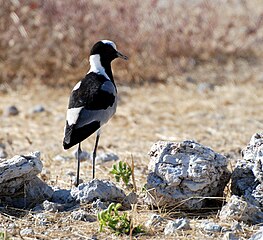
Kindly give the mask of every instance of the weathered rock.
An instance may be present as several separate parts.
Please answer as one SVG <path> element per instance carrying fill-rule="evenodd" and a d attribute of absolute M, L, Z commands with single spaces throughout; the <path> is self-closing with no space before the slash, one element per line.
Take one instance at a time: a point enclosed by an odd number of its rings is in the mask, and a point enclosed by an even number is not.
<path fill-rule="evenodd" d="M 234 233 L 230 232 L 228 232 L 224 234 L 223 239 L 224 240 L 239 240 L 239 236 L 238 238 Z"/>
<path fill-rule="evenodd" d="M 220 225 L 214 222 L 208 221 L 204 221 L 203 223 L 202 221 L 201 228 L 207 232 L 221 232 L 222 228 Z"/>
<path fill-rule="evenodd" d="M 53 158 L 53 160 L 58 161 L 67 161 L 71 160 L 71 158 L 67 156 L 57 155 Z"/>
<path fill-rule="evenodd" d="M 46 200 L 41 204 L 43 205 L 43 209 L 46 211 L 51 212 L 55 212 L 64 211 L 65 209 L 64 204 L 57 203 L 51 202 L 47 200 Z"/>
<path fill-rule="evenodd" d="M 42 202 L 47 199 L 49 199 L 52 197 L 53 193 L 53 191 L 51 187 L 37 177 L 35 177 L 30 180 L 31 181 L 26 182 L 24 186 L 24 190 L 26 194 L 26 200 L 25 198 L 28 208 L 33 202 L 32 206 L 33 206 L 38 203 Z"/>
<path fill-rule="evenodd" d="M 36 221 L 35 220 L 36 224 L 37 224 L 41 226 L 47 226 L 45 225 L 49 224 L 48 218 L 46 213 L 38 213 L 32 216 L 34 217 Z"/>
<path fill-rule="evenodd" d="M 150 172 L 147 179 L 147 184 L 146 186 L 149 192 L 146 201 L 155 206 L 176 207 L 188 209 L 199 209 L 207 205 L 207 201 L 201 198 L 204 197 L 219 197 L 223 195 L 224 188 L 229 179 L 230 175 L 229 171 L 227 169 L 227 159 L 223 156 L 215 152 L 211 149 L 200 144 L 194 141 L 187 140 L 180 143 L 168 142 L 158 142 L 153 145 L 149 154 L 151 158 L 150 160 L 149 167 Z"/>
<path fill-rule="evenodd" d="M 71 190 L 62 189 L 55 187 L 54 186 L 53 191 L 54 191 L 51 199 L 51 202 L 63 204 L 70 202 L 74 201 L 73 200 L 71 197 L 71 193 L 70 195 Z"/>
<path fill-rule="evenodd" d="M 262 223 L 263 221 L 263 214 L 259 208 L 258 207 L 247 202 L 240 197 L 233 195 L 232 195 L 228 203 L 224 206 L 223 207 L 220 212 L 220 219 L 224 221 L 225 220 L 231 220 L 242 221 L 246 223 L 253 224 Z"/>
<path fill-rule="evenodd" d="M 16 106 L 13 105 L 8 107 L 4 110 L 4 116 L 15 116 L 19 114 L 19 111 Z"/>
<path fill-rule="evenodd" d="M 91 156 L 90 153 L 89 153 L 85 151 L 81 151 L 80 156 L 80 161 L 84 161 L 91 160 Z M 72 154 L 74 158 L 77 158 L 77 149 L 73 150 Z"/>
<path fill-rule="evenodd" d="M 25 228 L 21 230 L 20 233 L 21 236 L 29 236 L 32 235 L 30 236 L 34 235 L 34 230 L 31 228 Z"/>
<path fill-rule="evenodd" d="M 231 188 L 233 195 L 243 196 L 246 201 L 259 207 L 263 210 L 263 133 L 255 133 L 252 137 L 248 145 L 242 152 L 243 160 L 238 161 L 232 175 L 232 182 Z"/>
<path fill-rule="evenodd" d="M 186 80 L 186 82 L 194 84 L 198 83 L 197 82 L 197 80 L 191 76 L 187 76 L 185 80 Z"/>
<path fill-rule="evenodd" d="M 96 212 L 107 209 L 109 205 L 108 203 L 104 202 L 103 202 L 99 199 L 95 200 L 97 201 L 92 202 L 92 207 L 94 211 L 95 209 L 95 213 Z"/>
<path fill-rule="evenodd" d="M 258 230 L 258 232 L 251 236 L 252 237 L 248 239 L 250 240 L 262 240 L 263 238 L 263 228 L 262 227 Z"/>
<path fill-rule="evenodd" d="M 0 159 L 3 158 L 7 158 L 7 155 L 6 151 L 2 148 L 0 148 Z"/>
<path fill-rule="evenodd" d="M 94 222 L 98 219 L 97 218 L 94 214 L 90 214 L 87 212 L 83 210 L 76 210 L 78 211 L 73 211 L 71 214 L 71 218 L 75 220 L 83 221 L 88 222 Z"/>
<path fill-rule="evenodd" d="M 18 155 L 8 160 L 1 161 L 0 164 L 0 184 L 2 184 L 14 179 L 22 177 L 25 179 L 30 179 L 31 177 L 36 175 L 41 172 L 43 166 L 41 161 L 40 160 L 40 153 L 38 152 L 34 152 L 27 156 L 20 156 Z M 5 192 L 0 187 L 1 191 L 0 192 Z M 13 190 L 8 190 L 11 191 Z"/>
<path fill-rule="evenodd" d="M 119 158 L 116 154 L 112 153 L 101 153 L 103 154 L 99 154 L 96 158 L 96 161 L 99 163 L 103 163 L 109 161 L 117 161 Z"/>
<path fill-rule="evenodd" d="M 91 240 L 99 240 L 99 239 L 96 235 L 92 235 L 90 239 Z"/>
<path fill-rule="evenodd" d="M 201 82 L 203 83 L 199 83 L 197 86 L 197 91 L 200 93 L 206 93 L 214 90 L 215 87 L 214 84 L 206 82 Z"/>
<path fill-rule="evenodd" d="M 71 177 L 75 176 L 76 174 L 75 170 L 74 172 L 70 170 L 66 172 L 66 176 L 67 175 Z"/>
<path fill-rule="evenodd" d="M 172 220 L 168 221 L 168 222 L 164 230 L 164 234 L 166 235 L 170 235 L 175 233 L 176 231 L 181 230 L 187 230 L 191 229 L 190 227 L 190 223 L 188 219 L 182 218 L 181 219 L 177 219 L 174 221 L 170 221 Z"/>
<path fill-rule="evenodd" d="M 15 181 L 10 184 L 10 186 L 12 185 L 16 187 L 14 183 L 23 184 L 23 186 L 22 187 L 17 189 L 14 193 L 10 195 L 9 193 L 5 195 L 2 192 L 0 196 L 1 202 L 5 205 L 7 205 L 12 206 L 18 208 L 31 208 L 47 199 L 49 199 L 52 197 L 53 191 L 51 187 L 50 187 L 44 182 L 37 177 L 35 176 L 30 179 L 23 181 Z M 5 187 L 7 186 L 6 184 Z"/>
<path fill-rule="evenodd" d="M 31 111 L 33 113 L 38 113 L 46 111 L 45 110 L 45 108 L 41 105 L 40 104 L 35 106 L 34 106 Z"/>
<path fill-rule="evenodd" d="M 66 211 L 76 207 L 79 205 L 75 199 L 71 197 L 71 190 L 62 189 L 56 188 L 58 187 L 53 187 L 53 191 L 52 198 L 48 201 L 43 202 L 43 204 L 42 205 L 44 210 L 53 212 L 62 211 Z"/>
<path fill-rule="evenodd" d="M 51 187 L 50 187 L 36 176 L 42 169 L 42 164 L 40 160 L 40 152 L 35 152 L 25 156 L 15 156 L 11 159 L 2 161 L 0 163 L 0 199 L 3 204 L 7 204 L 19 208 L 32 207 L 37 204 L 42 202 L 46 199 L 52 198 L 53 191 Z"/>
<path fill-rule="evenodd" d="M 152 214 L 150 217 L 150 218 L 145 224 L 145 226 L 149 228 L 149 227 L 153 227 L 155 228 L 159 226 L 165 221 L 160 215 L 156 214 Z"/>
<path fill-rule="evenodd" d="M 119 188 L 113 183 L 109 181 L 103 180 L 94 179 L 87 183 L 83 183 L 76 187 L 71 190 L 71 197 L 75 199 L 76 201 L 80 201 L 82 203 L 91 203 L 96 200 L 99 199 L 104 202 L 116 202 L 121 203 L 124 208 L 130 208 L 130 204 L 127 200 L 124 191 Z"/>
<path fill-rule="evenodd" d="M 0 143 L 0 159 L 3 158 L 7 158 L 7 154 L 5 150 L 6 146 L 5 148 L 5 145 Z"/>

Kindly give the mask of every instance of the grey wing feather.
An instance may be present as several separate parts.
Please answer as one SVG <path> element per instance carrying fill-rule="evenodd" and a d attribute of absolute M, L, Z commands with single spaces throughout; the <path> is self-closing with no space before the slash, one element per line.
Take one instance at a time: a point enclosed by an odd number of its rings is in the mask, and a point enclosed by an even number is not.
<path fill-rule="evenodd" d="M 92 122 L 97 120 L 97 121 L 99 120 L 97 114 L 98 116 L 98 111 L 96 110 L 88 110 L 84 108 L 83 108 L 80 113 L 78 119 L 76 123 L 75 128 L 80 128 L 86 125 L 87 125 Z"/>
<path fill-rule="evenodd" d="M 116 102 L 112 107 L 108 107 L 107 109 L 96 110 L 92 110 L 82 109 L 79 115 L 78 119 L 76 123 L 75 128 L 80 128 L 84 126 L 89 124 L 94 121 L 99 121 L 101 126 L 102 125 L 105 124 L 112 116 L 115 113 L 116 109 Z"/>
<path fill-rule="evenodd" d="M 86 109 L 84 108 L 80 111 L 78 119 L 76 123 L 76 128 L 80 128 L 94 121 L 99 121 L 101 124 L 102 125 L 106 123 L 112 116 L 115 113 L 116 109 L 116 102 L 112 105 L 114 106 L 109 106 L 107 109 L 93 110 Z M 101 85 L 100 90 L 101 90 L 113 95 L 116 96 L 116 89 L 114 85 L 111 81 L 106 81 Z"/>
<path fill-rule="evenodd" d="M 116 95 L 116 89 L 114 85 L 111 81 L 106 81 L 101 85 L 100 89 L 104 91 L 114 95 L 115 97 Z"/>

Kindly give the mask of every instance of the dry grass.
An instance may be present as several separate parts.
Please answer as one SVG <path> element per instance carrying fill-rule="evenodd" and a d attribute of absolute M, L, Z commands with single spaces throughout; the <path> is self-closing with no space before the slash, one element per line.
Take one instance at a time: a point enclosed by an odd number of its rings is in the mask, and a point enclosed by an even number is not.
<path fill-rule="evenodd" d="M 39 1 L 31 0 L 0 0 L 1 7 L 0 12 L 0 82 L 12 82 L 16 84 L 30 84 L 34 81 L 52 85 L 72 84 L 71 80 L 82 77 L 83 71 L 87 71 L 87 63 L 90 47 L 99 39 L 111 39 L 115 41 L 120 49 L 131 58 L 128 64 L 124 63 L 115 64 L 116 76 L 123 83 L 166 81 L 168 79 L 176 81 L 176 75 L 212 61 L 222 64 L 228 63 L 229 59 L 236 60 L 241 58 L 252 59 L 262 55 L 263 23 L 263 7 L 259 0 L 244 1 L 234 0 L 219 0 L 175 1 L 169 0 L 165 1 L 151 0 L 142 1 L 133 0 L 128 3 L 115 0 L 109 1 L 84 0 L 76 2 L 72 0 L 43 0 Z"/>
<path fill-rule="evenodd" d="M 240 149 L 246 146 L 252 134 L 262 130 L 263 115 L 261 95 L 261 84 L 255 75 L 251 80 L 238 85 L 233 82 L 199 93 L 197 84 L 187 83 L 180 87 L 173 84 L 158 84 L 139 87 L 119 87 L 120 100 L 117 113 L 103 130 L 100 145 L 99 152 L 112 151 L 118 154 L 121 160 L 131 162 L 133 156 L 135 168 L 135 177 L 139 193 L 146 181 L 147 167 L 149 159 L 147 153 L 154 142 L 158 140 L 166 140 L 181 141 L 185 139 L 195 139 L 201 143 L 209 146 L 218 152 L 226 154 L 233 165 L 240 156 Z M 73 159 L 62 164 L 52 159 L 58 154 L 71 156 L 71 151 L 63 152 L 61 142 L 63 136 L 64 118 L 70 89 L 54 89 L 43 86 L 33 86 L 29 92 L 24 87 L 16 91 L 10 89 L 1 94 L 1 100 L 0 109 L 4 109 L 8 103 L 16 105 L 22 113 L 15 117 L 7 117 L 1 116 L 1 142 L 6 143 L 9 156 L 26 153 L 30 151 L 41 150 L 46 177 L 49 184 L 67 188 L 71 187 L 70 177 L 65 174 L 69 171 L 75 171 L 75 163 Z M 5 229 L 11 222 L 15 222 L 18 228 L 33 227 L 36 233 L 36 237 L 50 239 L 66 237 L 85 239 L 95 234 L 101 239 L 106 238 L 105 233 L 98 234 L 98 223 L 81 223 L 71 220 L 68 213 L 48 213 L 49 224 L 45 226 L 40 226 L 30 213 L 21 218 L 3 217 L 0 223 Z M 219 221 L 215 214 L 197 214 L 193 215 L 177 211 L 172 214 L 166 215 L 172 217 L 189 216 L 193 229 L 189 231 L 178 233 L 177 239 L 186 239 L 190 237 L 194 239 L 211 238 L 221 238 L 222 234 L 218 233 L 210 236 L 198 229 L 199 219 L 202 215 L 209 219 Z M 144 223 L 151 212 L 143 205 L 139 205 L 134 217 L 136 223 Z M 97 165 L 97 177 L 114 180 L 109 173 L 112 163 Z M 87 182 L 91 176 L 91 163 L 83 162 L 81 168 L 81 177 Z M 142 236 L 138 239 L 164 239 L 162 231 L 149 230 L 146 236 Z M 43 104 L 48 111 L 34 115 L 28 113 L 32 106 L 39 103 Z M 256 227 L 246 227 L 239 235 L 246 238 L 251 235 Z M 91 138 L 83 143 L 83 148 L 88 151 L 92 150 L 94 138 Z M 107 234 L 107 239 L 120 239 L 112 235 Z M 48 232 L 49 236 L 44 237 L 44 232 Z M 220 223 L 227 226 L 232 223 Z"/>

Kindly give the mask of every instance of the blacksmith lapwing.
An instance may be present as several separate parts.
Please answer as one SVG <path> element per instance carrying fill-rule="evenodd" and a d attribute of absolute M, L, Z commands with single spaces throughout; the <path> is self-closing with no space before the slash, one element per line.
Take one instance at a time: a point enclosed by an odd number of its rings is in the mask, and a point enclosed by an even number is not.
<path fill-rule="evenodd" d="M 117 102 L 117 89 L 113 77 L 111 67 L 111 63 L 114 59 L 119 57 L 126 60 L 129 58 L 118 51 L 114 42 L 107 40 L 103 40 L 98 42 L 92 47 L 89 60 L 90 62 L 90 70 L 83 79 L 76 84 L 71 93 L 66 118 L 65 133 L 63 143 L 64 149 L 68 149 L 77 144 L 78 144 L 77 159 L 77 178 L 76 185 L 79 185 L 80 156 L 81 150 L 81 142 L 97 131 L 95 144 L 93 152 L 93 157 L 92 161 L 93 165 L 93 173 L 92 177 L 95 178 L 95 163 L 96 153 L 100 135 L 100 129 L 103 124 L 107 123 L 110 118 L 112 117 L 116 110 Z"/>

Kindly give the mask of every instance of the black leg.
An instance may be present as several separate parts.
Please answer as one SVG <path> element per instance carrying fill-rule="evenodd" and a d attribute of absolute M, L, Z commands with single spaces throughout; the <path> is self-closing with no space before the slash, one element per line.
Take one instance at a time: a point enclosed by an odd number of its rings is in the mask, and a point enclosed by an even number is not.
<path fill-rule="evenodd" d="M 80 185 L 79 184 L 79 179 L 80 165 L 80 155 L 82 151 L 81 148 L 81 143 L 79 143 L 77 153 L 77 173 L 76 186 Z"/>
<path fill-rule="evenodd" d="M 96 135 L 96 139 L 93 153 L 93 172 L 92 177 L 94 180 L 95 176 L 95 165 L 96 153 L 98 145 L 100 134 L 100 130 L 98 130 Z"/>

